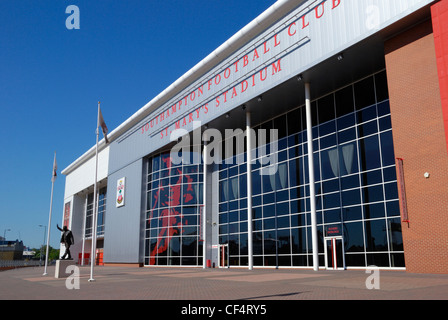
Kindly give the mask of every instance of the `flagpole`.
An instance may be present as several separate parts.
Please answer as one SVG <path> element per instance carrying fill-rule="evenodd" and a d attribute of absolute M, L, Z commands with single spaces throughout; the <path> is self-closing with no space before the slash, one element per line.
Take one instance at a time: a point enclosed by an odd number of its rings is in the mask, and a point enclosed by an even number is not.
<path fill-rule="evenodd" d="M 91 261 L 90 279 L 87 281 L 92 282 L 96 280 L 93 278 L 94 266 L 96 260 L 96 256 L 95 254 L 96 250 L 97 220 L 97 199 L 96 195 L 97 191 L 97 181 L 98 159 L 98 145 L 99 133 L 100 119 L 99 121 L 100 115 L 100 102 L 98 102 L 98 114 L 97 118 L 96 137 L 96 150 L 95 169 L 94 184 L 93 207 L 93 219 L 94 221 L 92 237 L 91 252 L 90 263 Z"/>
<path fill-rule="evenodd" d="M 55 171 L 56 157 L 56 151 L 54 154 L 54 160 L 52 178 L 51 196 L 50 203 L 50 207 L 49 218 L 47 234 L 46 253 L 45 258 L 45 264 L 43 276 L 47 275 L 48 256 L 49 254 L 49 243 L 50 237 L 51 223 L 52 213 L 53 195 L 55 178 L 55 174 L 54 169 Z"/>

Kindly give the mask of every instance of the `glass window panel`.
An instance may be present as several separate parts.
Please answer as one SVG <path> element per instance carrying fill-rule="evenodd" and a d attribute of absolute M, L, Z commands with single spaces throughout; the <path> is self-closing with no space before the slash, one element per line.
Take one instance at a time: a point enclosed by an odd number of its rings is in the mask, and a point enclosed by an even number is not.
<path fill-rule="evenodd" d="M 367 248 L 366 248 L 368 252 L 384 251 L 388 251 L 386 224 L 384 219 L 377 220 L 365 221 L 365 239 Z"/>
<path fill-rule="evenodd" d="M 306 226 L 305 215 L 306 214 L 294 214 L 296 215 L 291 215 L 291 226 L 293 227 L 297 227 Z"/>
<path fill-rule="evenodd" d="M 388 131 L 388 132 L 381 133 L 380 137 L 381 139 L 381 147 L 383 166 L 395 165 L 395 160 L 394 147 L 393 142 L 392 131 Z"/>
<path fill-rule="evenodd" d="M 355 106 L 357 110 L 359 110 L 365 107 L 372 105 L 376 103 L 376 99 L 374 81 L 374 77 L 369 77 L 365 79 L 354 84 L 355 100 Z"/>
<path fill-rule="evenodd" d="M 390 249 L 392 251 L 403 251 L 404 249 L 403 244 L 401 219 L 399 218 L 395 218 L 393 219 L 389 219 L 387 220 L 389 233 Z"/>
<path fill-rule="evenodd" d="M 334 100 L 334 96 L 335 95 L 331 94 L 319 99 L 317 103 L 319 107 L 319 120 L 321 124 L 331 120 L 335 119 Z"/>
<path fill-rule="evenodd" d="M 303 130 L 301 124 L 301 116 L 300 109 L 296 109 L 288 113 L 287 116 L 288 135 L 291 135 L 302 131 Z"/>
<path fill-rule="evenodd" d="M 379 130 L 382 131 L 388 130 L 391 129 L 392 125 L 391 122 L 391 118 L 390 116 L 386 116 L 386 117 L 381 118 L 377 121 L 379 121 Z"/>
<path fill-rule="evenodd" d="M 337 210 L 325 210 L 324 213 L 324 221 L 327 225 L 327 223 L 332 223 L 341 222 L 341 210 L 339 209 L 335 209 Z"/>
<path fill-rule="evenodd" d="M 263 217 L 271 217 L 275 216 L 275 205 L 265 205 L 263 208 Z"/>
<path fill-rule="evenodd" d="M 323 195 L 323 207 L 326 208 L 331 208 L 340 207 L 340 193 L 338 192 L 339 193 L 327 194 Z"/>
<path fill-rule="evenodd" d="M 387 201 L 386 204 L 387 215 L 390 217 L 395 216 L 400 216 L 400 208 L 399 201 Z"/>
<path fill-rule="evenodd" d="M 395 166 L 393 167 L 386 168 L 383 170 L 384 180 L 385 182 L 392 181 L 396 181 L 397 179 L 396 174 L 396 170 Z"/>
<path fill-rule="evenodd" d="M 364 203 L 375 202 L 382 201 L 384 200 L 383 189 L 382 185 L 376 185 L 378 186 L 374 186 L 362 188 L 363 200 Z"/>
<path fill-rule="evenodd" d="M 379 102 L 381 102 L 387 99 L 389 99 L 388 88 L 387 78 L 386 71 L 383 71 L 375 75 L 375 85 L 377 100 Z"/>
<path fill-rule="evenodd" d="M 349 129 L 348 129 L 341 131 L 338 132 L 338 140 L 339 144 L 342 144 L 349 141 L 356 139 L 356 130 L 355 128 L 351 128 Z"/>
<path fill-rule="evenodd" d="M 376 105 L 373 105 L 373 106 L 365 108 L 357 112 L 356 115 L 358 124 L 363 124 L 361 123 L 367 122 L 376 118 L 377 116 L 377 112 Z"/>
<path fill-rule="evenodd" d="M 290 231 L 289 229 L 285 229 L 283 230 L 278 230 L 277 233 L 278 254 L 290 254 L 291 252 L 291 246 Z"/>
<path fill-rule="evenodd" d="M 379 117 L 390 114 L 390 104 L 389 100 L 387 100 L 383 102 L 378 104 L 378 115 Z"/>
<path fill-rule="evenodd" d="M 256 219 L 262 218 L 262 207 L 255 207 L 257 208 L 253 208 L 253 218 Z"/>
<path fill-rule="evenodd" d="M 287 122 L 286 115 L 283 115 L 274 119 L 274 129 L 278 130 L 278 139 L 281 139 L 287 136 Z"/>
<path fill-rule="evenodd" d="M 350 113 L 354 112 L 354 101 L 353 86 L 349 86 L 340 90 L 335 93 L 336 115 L 338 118 Z"/>
<path fill-rule="evenodd" d="M 336 132 L 336 121 L 334 120 L 330 120 L 332 121 L 328 121 L 323 124 L 320 125 L 319 130 L 319 135 L 322 136 L 323 136 Z"/>
<path fill-rule="evenodd" d="M 362 211 L 361 206 L 354 206 L 350 207 L 346 207 L 342 209 L 343 221 L 350 221 L 361 220 L 363 216 L 362 215 Z"/>
<path fill-rule="evenodd" d="M 389 259 L 389 255 L 386 253 L 380 253 L 374 254 L 368 253 L 366 254 L 367 260 L 368 267 L 369 266 L 385 267 L 389 267 L 390 266 Z"/>
<path fill-rule="evenodd" d="M 357 189 L 353 190 L 347 191 L 342 192 L 342 205 L 345 206 L 349 206 L 359 204 L 361 203 L 360 191 Z"/>
<path fill-rule="evenodd" d="M 365 219 L 384 218 L 385 216 L 385 207 L 384 203 L 378 203 L 376 204 L 372 204 L 364 205 L 364 215 Z"/>
<path fill-rule="evenodd" d="M 362 222 L 355 222 L 351 223 L 345 223 L 343 229 L 344 227 L 344 234 L 345 250 L 347 253 L 354 252 L 364 252 L 364 243 L 363 226 Z"/>
<path fill-rule="evenodd" d="M 334 179 L 328 181 L 322 182 L 323 193 L 327 193 L 337 191 L 339 191 L 339 179 Z"/>
<path fill-rule="evenodd" d="M 333 135 L 330 135 L 320 139 L 320 149 L 325 149 L 336 145 L 337 143 L 336 138 L 336 134 L 331 134 Z"/>
<path fill-rule="evenodd" d="M 289 228 L 290 226 L 290 217 L 288 216 L 277 217 L 277 227 L 278 229 L 283 228 Z"/>
<path fill-rule="evenodd" d="M 394 182 L 392 182 L 384 185 L 385 197 L 386 195 L 386 200 L 391 200 L 398 199 L 398 191 L 397 184 Z"/>
<path fill-rule="evenodd" d="M 367 122 L 358 126 L 358 134 L 360 138 L 365 136 L 369 136 L 370 135 L 378 132 L 378 126 L 376 118 L 375 120 Z"/>
<path fill-rule="evenodd" d="M 373 171 L 365 172 L 361 174 L 361 181 L 363 186 L 369 186 L 367 185 L 377 184 L 382 182 L 382 175 L 381 170 L 375 170 Z"/>
<path fill-rule="evenodd" d="M 378 137 L 379 136 L 375 135 L 370 137 L 359 140 L 360 159 L 361 165 L 362 170 L 365 171 L 378 168 L 381 166 Z"/>

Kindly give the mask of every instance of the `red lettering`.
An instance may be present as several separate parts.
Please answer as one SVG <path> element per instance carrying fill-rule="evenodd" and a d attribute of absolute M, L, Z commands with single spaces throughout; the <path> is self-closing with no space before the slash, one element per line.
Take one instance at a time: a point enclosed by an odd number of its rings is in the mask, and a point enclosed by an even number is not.
<path fill-rule="evenodd" d="M 252 87 L 255 86 L 255 76 L 257 74 L 252 75 Z"/>
<path fill-rule="evenodd" d="M 243 67 L 247 66 L 248 62 L 248 56 L 247 55 L 243 57 Z"/>
<path fill-rule="evenodd" d="M 190 113 L 189 116 L 189 123 L 193 121 L 194 121 L 193 118 L 193 113 Z"/>
<path fill-rule="evenodd" d="M 323 4 L 318 5 L 315 9 L 316 18 L 319 19 L 324 15 L 325 8 L 324 4 L 325 6 L 325 2 L 321 3 Z M 319 16 L 319 6 L 322 6 L 322 12 Z"/>
<path fill-rule="evenodd" d="M 274 47 L 278 46 L 280 43 L 277 38 L 278 34 L 277 33 L 274 37 Z"/>
<path fill-rule="evenodd" d="M 224 97 L 224 103 L 227 102 L 227 97 L 226 96 L 228 92 L 227 90 L 226 93 L 225 91 L 223 95 Z"/>
<path fill-rule="evenodd" d="M 220 82 L 221 80 L 221 76 L 219 73 L 215 78 L 215 83 L 217 86 Z M 217 80 L 219 76 L 219 80 L 217 82 Z"/>
<path fill-rule="evenodd" d="M 194 90 L 190 95 L 190 100 L 193 101 L 194 101 L 196 94 Z"/>
<path fill-rule="evenodd" d="M 281 71 L 281 67 L 280 63 L 281 61 L 280 59 L 276 62 L 278 63 L 273 63 L 272 66 L 272 75 L 273 75 L 278 72 Z"/>
<path fill-rule="evenodd" d="M 235 96 L 237 96 L 236 87 L 233 88 L 231 99 L 232 98 Z"/>
<path fill-rule="evenodd" d="M 235 72 L 238 72 L 238 64 L 239 60 L 234 63 L 235 68 Z"/>
<path fill-rule="evenodd" d="M 165 118 L 165 116 L 163 112 L 161 115 L 160 113 L 160 122 L 162 122 Z"/>
<path fill-rule="evenodd" d="M 262 72 L 263 74 L 263 70 L 260 70 L 260 79 L 261 81 L 265 81 L 267 77 L 267 68 L 264 68 L 265 75 L 263 79 L 263 77 Z"/>
<path fill-rule="evenodd" d="M 216 101 L 216 107 L 219 107 L 220 103 L 219 98 L 218 96 L 215 101 Z"/>
<path fill-rule="evenodd" d="M 175 129 L 177 129 L 175 130 L 180 129 L 180 120 L 175 123 Z"/>
<path fill-rule="evenodd" d="M 172 113 L 174 113 L 178 110 L 176 110 L 176 105 L 175 103 L 172 107 Z"/>
<path fill-rule="evenodd" d="M 296 30 L 294 30 L 294 33 L 291 33 L 291 29 L 293 25 L 294 27 L 296 24 L 295 22 L 291 24 L 288 29 L 288 35 L 291 36 L 295 35 L 296 34 Z"/>
<path fill-rule="evenodd" d="M 184 97 L 185 105 L 187 105 L 187 100 L 188 96 L 186 96 Z"/>
<path fill-rule="evenodd" d="M 212 80 L 210 79 L 208 82 L 208 89 L 209 91 L 212 84 Z"/>
<path fill-rule="evenodd" d="M 207 114 L 208 112 L 208 104 L 206 104 L 202 107 L 205 109 L 204 114 Z"/>
<path fill-rule="evenodd" d="M 197 116 L 196 114 L 197 118 L 199 118 L 200 108 L 196 109 Z"/>
<path fill-rule="evenodd" d="M 256 47 L 254 51 L 254 56 L 252 61 L 254 61 L 254 60 L 259 58 L 259 56 Z"/>
<path fill-rule="evenodd" d="M 225 79 L 229 78 L 231 70 L 230 72 L 230 68 L 227 68 L 224 72 L 224 77 Z M 226 76 L 226 72 L 228 72 L 227 74 Z"/>
<path fill-rule="evenodd" d="M 268 49 L 266 45 L 267 44 L 265 41 L 264 46 L 264 54 L 265 54 L 270 51 L 269 47 Z"/>
<path fill-rule="evenodd" d="M 150 124 L 151 128 L 154 126 L 154 120 L 151 120 Z"/>
<path fill-rule="evenodd" d="M 247 80 L 244 80 L 241 84 L 241 93 L 245 92 L 246 91 L 248 87 L 248 83 Z"/>
<path fill-rule="evenodd" d="M 309 22 L 307 23 L 305 23 L 305 20 L 306 16 L 305 14 L 302 18 L 302 29 L 303 29 L 309 26 Z"/>
<path fill-rule="evenodd" d="M 332 3 L 333 1 L 333 5 L 332 9 L 334 9 L 340 5 L 341 0 L 333 0 Z"/>
<path fill-rule="evenodd" d="M 198 88 L 198 97 L 200 97 L 203 93 L 203 84 L 202 86 Z"/>

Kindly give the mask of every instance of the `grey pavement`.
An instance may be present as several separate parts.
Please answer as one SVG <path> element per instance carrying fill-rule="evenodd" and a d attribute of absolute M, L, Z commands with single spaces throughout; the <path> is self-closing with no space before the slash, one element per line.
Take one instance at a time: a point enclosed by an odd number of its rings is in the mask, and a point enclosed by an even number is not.
<path fill-rule="evenodd" d="M 382 270 L 377 273 L 368 273 L 364 270 L 330 271 L 318 271 L 295 269 L 257 269 L 251 270 L 234 268 L 226 269 L 178 268 L 141 268 L 98 266 L 94 268 L 94 282 L 89 282 L 90 274 L 90 267 L 79 267 L 79 278 L 72 273 L 69 278 L 54 278 L 55 266 L 49 266 L 47 276 L 43 276 L 43 267 L 31 267 L 0 272 L 0 300 L 58 300 L 62 299 L 77 300 L 178 300 L 182 301 L 207 300 L 246 300 L 246 302 L 253 300 L 374 300 L 448 300 L 448 275 L 426 274 L 413 274 L 402 271 L 388 271 Z M 379 288 L 372 288 L 372 284 L 378 284 Z"/>

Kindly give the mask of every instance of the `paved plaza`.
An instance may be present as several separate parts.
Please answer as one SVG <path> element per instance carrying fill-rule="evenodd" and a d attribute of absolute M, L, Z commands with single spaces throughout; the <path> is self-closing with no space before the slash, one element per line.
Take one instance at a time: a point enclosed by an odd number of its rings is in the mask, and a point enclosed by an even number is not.
<path fill-rule="evenodd" d="M 78 267 L 79 277 L 72 273 L 69 278 L 55 278 L 55 266 L 49 266 L 47 276 L 43 276 L 43 267 L 24 268 L 0 272 L 0 300 L 53 300 L 57 299 L 84 300 L 179 300 L 187 301 L 200 300 L 244 300 L 248 301 L 266 300 L 448 300 L 448 275 L 424 274 L 413 274 L 400 271 L 383 271 L 368 273 L 364 270 L 332 271 L 319 271 L 292 269 L 255 269 L 251 271 L 244 269 L 160 268 L 136 268 L 100 266 L 94 268 L 94 282 L 89 282 L 90 274 L 90 267 Z"/>

